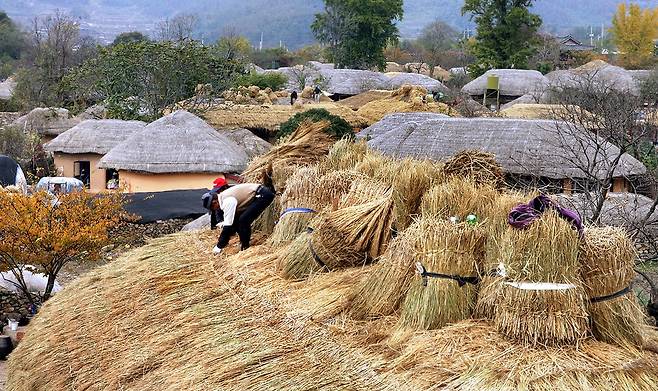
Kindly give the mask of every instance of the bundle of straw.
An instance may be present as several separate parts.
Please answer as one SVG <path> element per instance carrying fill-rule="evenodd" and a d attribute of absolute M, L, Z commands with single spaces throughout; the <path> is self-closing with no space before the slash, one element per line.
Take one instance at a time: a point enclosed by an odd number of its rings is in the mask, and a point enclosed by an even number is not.
<path fill-rule="evenodd" d="M 392 179 L 392 173 L 394 173 L 397 166 L 396 161 L 393 159 L 385 156 L 381 153 L 369 150 L 360 162 L 355 166 L 354 171 L 375 179 L 384 181 L 385 183 L 390 184 Z"/>
<path fill-rule="evenodd" d="M 388 196 L 391 192 L 391 188 L 380 182 L 364 176 L 357 176 L 352 182 L 349 191 L 340 199 L 339 208 L 344 208 L 366 203 L 376 199 L 380 199 Z"/>
<path fill-rule="evenodd" d="M 616 227 L 593 227 L 586 230 L 581 252 L 582 274 L 587 295 L 590 299 L 589 311 L 592 322 L 592 332 L 598 340 L 622 346 L 642 347 L 643 343 L 642 330 L 645 325 L 645 316 L 637 301 L 635 294 L 630 288 L 634 277 L 635 251 L 633 242 L 622 228 Z"/>
<path fill-rule="evenodd" d="M 497 329 L 507 336 L 520 342 L 532 345 L 550 345 L 573 344 L 586 336 L 588 329 L 588 321 L 578 259 L 579 243 L 578 233 L 554 211 L 548 211 L 524 230 L 509 227 L 505 232 L 501 242 L 500 258 L 506 269 L 509 282 L 504 283 L 499 295 L 494 318 Z M 540 283 L 540 285 L 527 285 L 532 283 Z"/>
<path fill-rule="evenodd" d="M 354 286 L 350 294 L 351 300 L 350 316 L 356 319 L 367 319 L 391 315 L 398 310 L 400 302 L 405 295 L 414 277 L 415 269 L 415 241 L 421 234 L 418 223 L 414 223 L 392 240 L 387 250 L 374 266 L 372 272 L 368 274 L 367 278 Z"/>
<path fill-rule="evenodd" d="M 316 165 L 312 167 L 303 167 L 299 169 L 291 176 L 286 185 L 286 189 L 281 196 L 280 203 L 282 212 L 278 217 L 278 221 L 269 239 L 269 243 L 275 246 L 291 241 L 307 228 L 308 224 L 320 207 L 316 196 L 318 184 L 318 169 Z"/>
<path fill-rule="evenodd" d="M 458 153 L 444 163 L 444 172 L 447 177 L 452 177 L 467 178 L 472 180 L 481 185 L 488 185 L 496 188 L 500 188 L 505 184 L 503 170 L 493 154 L 484 152 L 477 150 L 466 150 Z"/>
<path fill-rule="evenodd" d="M 498 295 L 503 286 L 504 278 L 500 276 L 495 272 L 502 261 L 501 256 L 503 234 L 509 226 L 508 220 L 508 216 L 513 207 L 525 202 L 533 196 L 517 193 L 503 193 L 490 205 L 488 209 L 483 211 L 483 217 L 486 221 L 485 228 L 487 236 L 485 256 L 480 266 L 481 276 L 475 313 L 478 318 L 484 318 L 493 320 L 495 307 L 498 299 Z"/>
<path fill-rule="evenodd" d="M 352 185 L 353 181 L 362 176 L 354 171 L 342 170 L 329 172 L 323 175 L 319 178 L 317 187 L 316 196 L 318 204 L 322 205 L 330 210 L 334 210 L 338 209 L 342 199 L 349 191 Z"/>
<path fill-rule="evenodd" d="M 419 213 L 422 197 L 433 185 L 442 182 L 443 175 L 441 166 L 428 160 L 417 160 L 408 158 L 397 163 L 396 171 L 393 175 L 392 182 L 395 219 L 395 226 L 397 230 L 402 230 L 410 226 L 415 216 Z"/>
<path fill-rule="evenodd" d="M 391 237 L 392 213 L 392 201 L 389 193 L 386 197 L 319 215 L 316 223 L 311 224 L 313 229 L 312 234 L 300 235 L 297 240 L 293 241 L 284 253 L 281 265 L 284 277 L 291 279 L 300 279 L 305 278 L 312 272 L 323 270 L 331 270 L 359 265 L 377 257 L 383 253 Z M 303 240 L 310 238 L 307 249 L 303 248 Z"/>
<path fill-rule="evenodd" d="M 484 252 L 485 237 L 479 229 L 463 223 L 458 225 L 443 221 L 438 221 L 432 218 L 420 218 L 418 230 L 420 234 L 416 239 L 416 253 L 415 258 L 428 272 L 440 274 L 442 276 L 415 276 L 401 307 L 401 315 L 399 325 L 404 328 L 410 328 L 418 330 L 427 330 L 440 328 L 445 325 L 469 318 L 475 305 L 478 270 L 477 265 Z M 473 278 L 466 282 L 460 277 Z"/>
<path fill-rule="evenodd" d="M 448 219 L 453 216 L 458 217 L 462 222 L 470 214 L 475 214 L 479 217 L 483 217 L 497 198 L 499 194 L 496 189 L 488 185 L 477 185 L 474 181 L 456 178 L 445 183 L 437 185 L 430 189 L 423 197 L 420 210 L 423 216 L 434 216 L 435 218 Z"/>
<path fill-rule="evenodd" d="M 335 143 L 329 151 L 327 157 L 320 162 L 320 172 L 327 173 L 334 171 L 353 169 L 367 154 L 367 145 L 365 140 L 361 140 L 355 141 L 349 138 L 344 138 Z"/>

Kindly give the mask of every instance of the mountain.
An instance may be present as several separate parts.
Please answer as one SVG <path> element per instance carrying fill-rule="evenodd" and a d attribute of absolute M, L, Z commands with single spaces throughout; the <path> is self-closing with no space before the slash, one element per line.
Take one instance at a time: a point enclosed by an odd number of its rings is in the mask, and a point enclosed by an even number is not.
<path fill-rule="evenodd" d="M 233 27 L 246 36 L 256 45 L 259 41 L 262 33 L 264 47 L 279 46 L 280 42 L 292 49 L 314 41 L 309 27 L 314 14 L 322 10 L 323 0 L 188 0 L 184 3 L 172 0 L 0 0 L 0 10 L 5 10 L 13 18 L 26 23 L 36 15 L 51 13 L 58 9 L 79 18 L 81 25 L 85 31 L 105 41 L 110 41 L 119 32 L 135 30 L 152 33 L 157 22 L 180 13 L 190 13 L 198 15 L 200 19 L 198 37 L 208 41 L 216 40 L 227 26 Z M 608 26 L 619 0 L 535 0 L 534 11 L 544 19 L 544 30 L 557 33 L 565 33 L 574 28 L 587 28 L 591 26 L 600 31 L 602 24 Z M 461 14 L 462 0 L 405 0 L 405 17 L 399 24 L 402 37 L 409 38 L 416 36 L 424 26 L 436 19 L 445 21 L 459 29 L 474 28 L 474 24 Z M 644 7 L 655 6 L 655 0 L 636 0 Z"/>

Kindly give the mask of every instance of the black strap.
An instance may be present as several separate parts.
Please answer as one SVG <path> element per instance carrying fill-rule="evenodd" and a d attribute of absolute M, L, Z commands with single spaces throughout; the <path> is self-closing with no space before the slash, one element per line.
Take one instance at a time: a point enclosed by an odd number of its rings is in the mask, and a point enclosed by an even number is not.
<path fill-rule="evenodd" d="M 589 299 L 591 303 L 595 303 L 607 301 L 620 297 L 627 294 L 631 292 L 631 287 L 629 286 L 621 290 L 610 295 L 593 298 Z"/>
<path fill-rule="evenodd" d="M 468 276 L 452 275 L 444 274 L 440 273 L 428 272 L 423 265 L 418 262 L 417 267 L 419 273 L 423 279 L 423 286 L 427 286 L 427 277 L 435 278 L 450 279 L 458 282 L 459 287 L 463 287 L 464 285 L 469 284 L 475 285 L 480 282 L 480 278 L 477 276 Z"/>
<path fill-rule="evenodd" d="M 315 250 L 312 243 L 312 237 L 309 237 L 308 245 L 314 260 L 322 267 L 320 268 L 326 268 L 328 271 L 329 269 L 319 256 Z M 314 230 L 310 227 L 307 227 L 306 232 L 310 233 L 312 234 Z"/>

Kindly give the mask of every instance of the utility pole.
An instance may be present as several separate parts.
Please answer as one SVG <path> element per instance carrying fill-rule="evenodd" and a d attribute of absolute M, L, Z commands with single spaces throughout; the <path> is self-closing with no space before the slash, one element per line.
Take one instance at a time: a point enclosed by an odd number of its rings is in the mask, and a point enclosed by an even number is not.
<path fill-rule="evenodd" d="M 260 40 L 259 45 L 259 49 L 257 50 L 262 51 L 263 45 L 263 32 L 261 32 Z"/>
<path fill-rule="evenodd" d="M 590 26 L 590 35 L 589 33 L 590 41 L 590 46 L 594 46 L 593 43 L 593 36 L 594 38 L 593 29 L 591 25 Z"/>

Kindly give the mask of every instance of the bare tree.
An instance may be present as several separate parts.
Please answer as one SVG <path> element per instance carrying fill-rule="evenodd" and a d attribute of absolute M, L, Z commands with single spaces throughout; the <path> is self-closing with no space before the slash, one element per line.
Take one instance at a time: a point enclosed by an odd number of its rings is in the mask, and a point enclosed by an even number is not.
<path fill-rule="evenodd" d="M 250 41 L 245 37 L 239 34 L 237 29 L 232 26 L 227 26 L 224 30 L 216 45 L 216 49 L 221 57 L 227 60 L 234 60 L 243 61 L 249 56 L 252 49 Z"/>
<path fill-rule="evenodd" d="M 156 35 L 159 41 L 167 41 L 180 42 L 191 39 L 193 33 L 198 25 L 199 19 L 197 15 L 191 14 L 180 14 L 170 19 L 168 18 L 158 23 L 156 27 Z"/>

